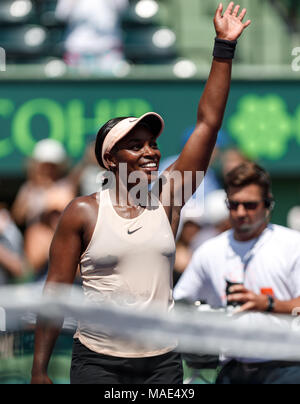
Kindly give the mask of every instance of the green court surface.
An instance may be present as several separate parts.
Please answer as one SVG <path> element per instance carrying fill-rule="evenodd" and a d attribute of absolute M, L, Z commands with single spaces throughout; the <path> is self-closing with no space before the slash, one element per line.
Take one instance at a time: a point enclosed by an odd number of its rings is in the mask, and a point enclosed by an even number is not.
<path fill-rule="evenodd" d="M 30 384 L 31 370 L 33 359 L 34 337 L 33 332 L 21 332 L 8 334 L 0 333 L 0 384 Z M 49 376 L 55 384 L 69 384 L 70 381 L 69 376 L 71 360 L 72 346 L 72 342 L 73 338 L 71 334 L 68 334 L 59 336 L 49 367 Z"/>
<path fill-rule="evenodd" d="M 187 366 L 185 362 L 183 362 L 184 372 L 184 383 L 187 384 L 205 384 L 203 385 L 211 384 L 215 384 L 218 374 L 218 369 L 193 369 Z"/>
<path fill-rule="evenodd" d="M 34 340 L 34 333 L 31 331 L 7 333 L 0 333 L 0 384 L 30 384 L 31 370 L 33 360 Z M 55 384 L 69 384 L 70 380 L 69 376 L 70 370 L 73 338 L 72 334 L 62 334 L 57 341 L 51 360 L 49 367 L 49 376 Z M 214 384 L 217 376 L 217 371 L 208 369 L 202 370 L 189 368 L 183 361 L 184 373 L 184 384 Z"/>

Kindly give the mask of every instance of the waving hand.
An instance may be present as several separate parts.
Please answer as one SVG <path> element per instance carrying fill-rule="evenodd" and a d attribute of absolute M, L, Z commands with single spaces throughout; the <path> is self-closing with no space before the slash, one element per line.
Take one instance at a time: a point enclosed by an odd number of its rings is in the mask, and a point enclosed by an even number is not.
<path fill-rule="evenodd" d="M 244 23 L 243 21 L 248 11 L 244 8 L 239 15 L 240 5 L 235 6 L 234 2 L 230 2 L 230 4 L 222 16 L 223 8 L 222 2 L 218 8 L 214 20 L 215 27 L 218 39 L 220 39 L 233 41 L 238 39 L 246 27 L 247 28 L 251 24 L 251 20 L 248 20 Z"/>

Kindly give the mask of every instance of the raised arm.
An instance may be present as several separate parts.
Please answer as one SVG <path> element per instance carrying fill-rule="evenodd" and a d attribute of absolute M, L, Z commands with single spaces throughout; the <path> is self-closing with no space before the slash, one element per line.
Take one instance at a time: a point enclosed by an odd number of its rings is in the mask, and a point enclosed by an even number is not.
<path fill-rule="evenodd" d="M 49 292 L 50 285 L 54 283 L 67 284 L 73 284 L 82 250 L 82 243 L 81 239 L 83 218 L 82 206 L 78 200 L 74 200 L 68 207 L 62 217 L 56 231 L 50 250 L 50 263 L 49 272 L 45 288 L 45 293 Z M 60 333 L 63 322 L 63 317 L 58 321 L 56 326 L 47 323 L 39 318 L 37 324 L 35 336 L 35 346 L 34 359 L 32 371 L 32 384 L 50 384 L 52 383 L 47 374 L 47 370 L 49 362 L 56 340 Z"/>
<path fill-rule="evenodd" d="M 223 119 L 230 88 L 232 64 L 232 59 L 236 42 L 246 27 L 250 25 L 251 21 L 243 22 L 246 14 L 246 9 L 243 9 L 239 14 L 240 6 L 235 6 L 232 1 L 223 15 L 223 5 L 220 4 L 215 15 L 214 21 L 217 37 L 212 66 L 205 88 L 200 100 L 198 108 L 196 125 L 195 129 L 176 162 L 172 166 L 171 171 L 178 171 L 182 173 L 189 171 L 195 174 L 198 170 L 206 173 L 216 141 L 218 132 L 222 124 Z M 192 191 L 195 192 L 197 185 L 193 180 L 193 187 Z"/>

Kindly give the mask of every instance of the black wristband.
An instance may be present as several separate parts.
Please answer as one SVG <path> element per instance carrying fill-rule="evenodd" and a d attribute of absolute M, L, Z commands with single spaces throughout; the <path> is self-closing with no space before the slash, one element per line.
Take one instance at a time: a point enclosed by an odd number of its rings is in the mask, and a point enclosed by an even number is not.
<path fill-rule="evenodd" d="M 273 297 L 274 296 L 268 295 L 267 294 L 268 300 L 268 306 L 266 310 L 266 312 L 270 312 L 269 313 L 274 311 L 275 305 L 275 301 Z"/>
<path fill-rule="evenodd" d="M 232 59 L 234 58 L 237 41 L 233 41 L 218 39 L 220 38 L 215 38 L 215 44 L 213 54 L 213 56 L 217 58 L 228 59 Z"/>

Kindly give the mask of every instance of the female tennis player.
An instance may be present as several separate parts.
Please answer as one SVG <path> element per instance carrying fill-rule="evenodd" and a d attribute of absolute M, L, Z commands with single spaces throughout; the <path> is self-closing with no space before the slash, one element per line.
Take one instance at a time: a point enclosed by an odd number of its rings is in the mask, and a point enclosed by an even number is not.
<path fill-rule="evenodd" d="M 138 311 L 156 307 L 168 313 L 173 307 L 172 288 L 172 275 L 175 253 L 175 237 L 184 200 L 176 204 L 178 194 L 189 185 L 193 193 L 197 187 L 196 174 L 207 170 L 218 132 L 221 126 L 230 88 L 232 61 L 238 37 L 251 22 L 244 22 L 246 9 L 241 10 L 231 2 L 224 13 L 222 3 L 217 9 L 214 22 L 217 35 L 211 71 L 199 104 L 195 129 L 176 162 L 168 170 L 157 195 L 158 203 L 136 202 L 143 192 L 148 195 L 148 184 L 159 167 L 160 153 L 156 142 L 164 127 L 163 119 L 157 113 L 149 113 L 139 118 L 130 117 L 112 119 L 100 129 L 96 141 L 96 156 L 99 163 L 115 180 L 95 194 L 77 198 L 64 211 L 54 237 L 50 252 L 50 266 L 46 287 L 51 284 L 72 284 L 79 264 L 85 296 L 96 304 L 102 302 L 129 307 Z M 120 336 L 112 335 L 108 329 L 95 328 L 81 321 L 75 334 L 71 370 L 71 384 L 78 384 L 182 384 L 182 367 L 180 355 L 176 351 L 176 340 L 164 345 L 156 346 L 122 338 L 122 329 L 128 324 L 120 324 Z M 47 325 L 40 320 L 37 325 L 32 380 L 34 384 L 48 384 L 52 382 L 46 373 L 55 342 L 61 330 L 60 326 Z M 167 180 L 174 172 L 179 173 L 175 182 Z M 193 173 L 190 177 L 183 175 L 187 172 Z M 140 191 L 132 192 L 137 185 Z"/>

